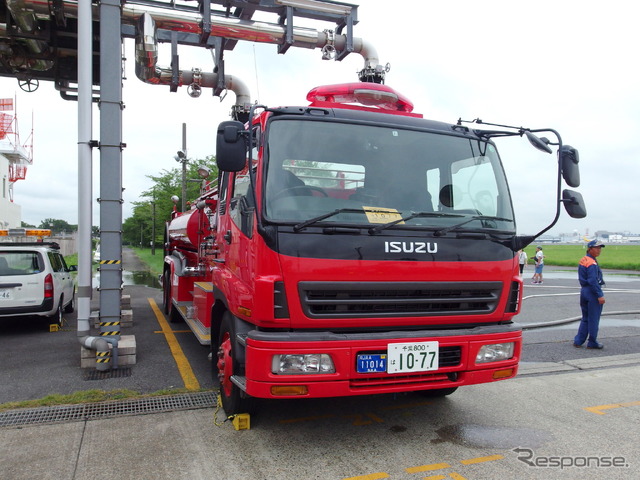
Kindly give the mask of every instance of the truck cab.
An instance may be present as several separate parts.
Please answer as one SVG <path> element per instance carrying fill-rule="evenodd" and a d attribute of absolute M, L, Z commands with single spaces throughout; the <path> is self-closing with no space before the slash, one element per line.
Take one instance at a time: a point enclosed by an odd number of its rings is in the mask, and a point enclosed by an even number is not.
<path fill-rule="evenodd" d="M 216 159 L 220 172 L 216 189 L 200 198 L 189 212 L 171 221 L 165 271 L 165 310 L 180 313 L 201 341 L 211 344 L 212 374 L 220 381 L 222 404 L 228 415 L 252 410 L 254 398 L 310 398 L 418 391 L 434 395 L 448 395 L 461 386 L 513 378 L 517 373 L 522 341 L 520 328 L 513 320 L 521 308 L 522 284 L 516 252 L 536 237 L 518 235 L 508 186 L 493 136 L 524 134 L 539 149 L 550 152 L 549 141 L 524 130 L 483 132 L 464 125 L 431 121 L 414 112 L 410 101 L 386 85 L 356 83 L 319 87 L 308 93 L 309 106 L 252 109 L 248 122 L 228 121 L 218 126 Z M 573 183 L 577 151 L 564 149 L 560 142 L 558 152 L 561 173 Z M 574 216 L 584 215 L 579 194 L 566 190 L 558 198 Z"/>

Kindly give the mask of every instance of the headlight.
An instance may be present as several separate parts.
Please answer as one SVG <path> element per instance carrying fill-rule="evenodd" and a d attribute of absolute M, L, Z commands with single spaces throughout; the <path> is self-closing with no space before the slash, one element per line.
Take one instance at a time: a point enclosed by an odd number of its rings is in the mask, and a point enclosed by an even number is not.
<path fill-rule="evenodd" d="M 493 362 L 507 360 L 513 357 L 515 343 L 512 342 L 508 343 L 491 344 L 482 346 L 479 351 L 476 358 L 476 364 Z"/>
<path fill-rule="evenodd" d="M 322 374 L 335 373 L 335 367 L 329 354 L 286 354 L 284 355 L 274 355 L 272 362 L 272 372 L 275 374 Z"/>

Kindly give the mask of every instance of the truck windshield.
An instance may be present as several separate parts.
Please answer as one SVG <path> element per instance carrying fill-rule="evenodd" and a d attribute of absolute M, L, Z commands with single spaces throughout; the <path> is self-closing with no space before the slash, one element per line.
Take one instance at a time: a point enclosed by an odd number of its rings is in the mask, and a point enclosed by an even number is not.
<path fill-rule="evenodd" d="M 460 224 L 456 230 L 484 230 L 515 231 L 511 201 L 503 170 L 494 146 L 482 140 L 436 132 L 338 122 L 287 119 L 273 119 L 267 140 L 266 185 L 264 200 L 264 215 L 268 221 L 276 223 L 343 225 L 369 228 L 384 224 L 389 228 L 421 228 L 437 230 Z"/>

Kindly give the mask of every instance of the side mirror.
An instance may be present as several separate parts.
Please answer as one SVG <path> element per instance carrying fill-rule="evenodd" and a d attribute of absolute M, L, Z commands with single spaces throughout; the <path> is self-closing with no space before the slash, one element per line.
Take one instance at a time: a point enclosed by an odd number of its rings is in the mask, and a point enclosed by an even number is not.
<path fill-rule="evenodd" d="M 579 193 L 571 190 L 565 189 L 562 193 L 562 201 L 567 212 L 572 218 L 585 218 L 587 214 L 586 209 L 582 195 Z"/>
<path fill-rule="evenodd" d="M 580 184 L 580 177 L 578 164 L 579 162 L 579 155 L 576 149 L 568 145 L 563 145 L 560 151 L 560 160 L 562 175 L 567 184 L 572 187 L 578 187 Z"/>
<path fill-rule="evenodd" d="M 552 150 L 547 143 L 549 141 L 545 138 L 541 139 L 529 131 L 527 129 L 524 133 L 531 144 L 537 149 L 546 153 L 552 153 Z"/>
<path fill-rule="evenodd" d="M 216 149 L 216 164 L 221 171 L 234 172 L 243 170 L 246 164 L 247 150 L 246 142 L 244 133 L 244 125 L 238 121 L 226 121 L 220 123 L 217 130 Z"/>
<path fill-rule="evenodd" d="M 68 271 L 71 272 L 77 272 L 78 270 L 77 265 L 69 265 L 68 267 Z"/>

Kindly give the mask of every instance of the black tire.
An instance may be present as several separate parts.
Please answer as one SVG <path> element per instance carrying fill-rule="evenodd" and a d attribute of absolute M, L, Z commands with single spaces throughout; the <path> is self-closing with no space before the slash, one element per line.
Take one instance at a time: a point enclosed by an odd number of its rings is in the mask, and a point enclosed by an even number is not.
<path fill-rule="evenodd" d="M 435 398 L 447 396 L 453 394 L 459 387 L 451 387 L 449 388 L 426 390 L 418 392 L 423 396 L 431 398 Z"/>
<path fill-rule="evenodd" d="M 55 324 L 59 327 L 61 327 L 63 323 L 63 305 L 62 307 L 63 298 L 61 297 L 59 301 L 58 306 L 55 312 L 50 316 L 48 318 L 51 325 Z"/>
<path fill-rule="evenodd" d="M 72 298 L 70 302 L 64 307 L 64 313 L 73 313 L 75 309 L 75 290 L 72 294 Z"/>
<path fill-rule="evenodd" d="M 254 406 L 254 399 L 248 396 L 237 386 L 231 380 L 231 376 L 235 374 L 243 374 L 243 368 L 236 359 L 235 352 L 236 344 L 232 340 L 235 336 L 232 315 L 227 311 L 223 317 L 219 336 L 217 352 L 212 347 L 212 368 L 214 379 L 219 381 L 222 406 L 227 416 L 235 415 L 241 413 L 252 413 Z"/>
<path fill-rule="evenodd" d="M 163 277 L 163 310 L 165 314 L 169 313 L 171 301 L 170 296 L 170 270 L 165 270 Z"/>
<path fill-rule="evenodd" d="M 177 323 L 182 321 L 182 317 L 176 310 L 175 306 L 172 301 L 171 296 L 171 277 L 170 270 L 167 269 L 164 274 L 163 279 L 163 309 L 168 318 L 171 323 Z"/>

